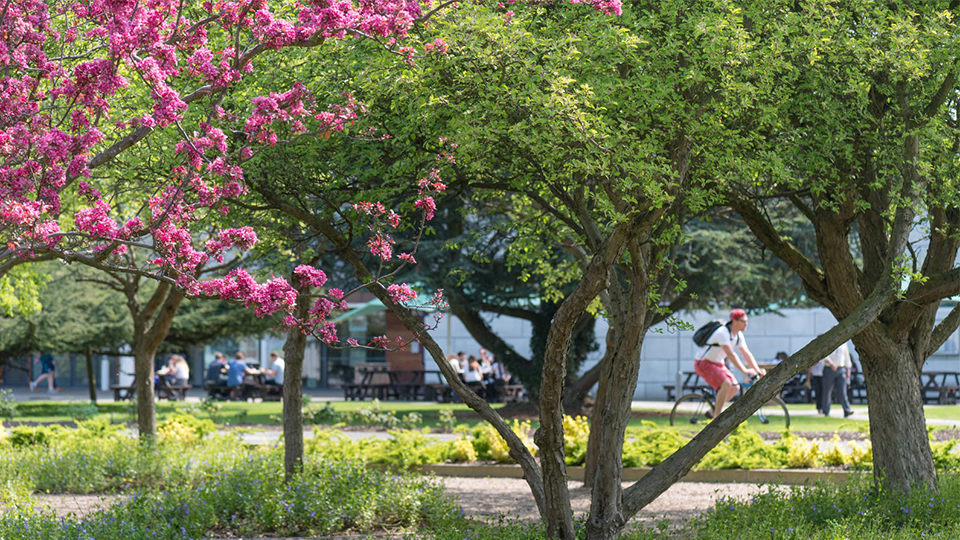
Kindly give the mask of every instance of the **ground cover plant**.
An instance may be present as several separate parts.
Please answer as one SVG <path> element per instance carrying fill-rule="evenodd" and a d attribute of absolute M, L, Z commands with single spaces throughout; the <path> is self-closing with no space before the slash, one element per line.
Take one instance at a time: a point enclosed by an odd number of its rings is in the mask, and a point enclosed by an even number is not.
<path fill-rule="evenodd" d="M 185 415 L 177 415 L 158 424 L 158 438 L 155 444 L 136 443 L 116 427 L 101 421 L 80 422 L 76 429 L 54 426 L 14 427 L 0 437 L 0 508 L 0 538 L 39 539 L 201 538 L 212 532 L 225 537 L 274 532 L 281 535 L 319 535 L 431 525 L 435 517 L 455 512 L 439 488 L 427 478 L 374 470 L 357 461 L 345 457 L 311 456 L 304 462 L 304 471 L 289 482 L 284 482 L 282 449 L 276 446 L 249 446 L 232 436 L 214 436 L 215 424 Z M 36 491 L 66 493 L 117 493 L 133 495 L 121 503 L 78 519 L 61 519 L 35 505 L 29 495 Z"/>
<path fill-rule="evenodd" d="M 331 458 L 342 456 L 355 456 L 367 462 L 405 468 L 416 465 L 485 461 L 512 463 L 506 443 L 490 426 L 480 425 L 473 428 L 458 428 L 459 437 L 454 440 L 442 440 L 429 437 L 426 430 L 389 430 L 390 438 L 351 438 L 336 429 L 317 428 L 306 444 L 306 454 Z M 820 441 L 801 438 L 788 431 L 783 432 L 778 440 L 769 442 L 752 430 L 740 428 L 707 454 L 696 467 L 702 469 L 736 469 L 843 467 L 853 469 L 864 469 L 872 466 L 872 449 L 869 441 L 847 441 L 841 445 L 838 433 L 821 448 Z M 628 467 L 647 467 L 657 465 L 687 443 L 691 436 L 670 427 L 664 428 L 646 421 L 642 426 L 628 429 L 623 452 L 623 464 Z M 568 417 L 564 419 L 566 465 L 578 466 L 584 464 L 588 435 L 588 422 L 586 417 Z M 952 470 L 960 468 L 960 456 L 955 451 L 957 440 L 932 443 L 937 469 Z M 511 427 L 532 453 L 536 453 L 531 422 L 514 421 Z"/>
<path fill-rule="evenodd" d="M 865 540 L 886 539 L 955 538 L 960 537 L 960 476 L 955 472 L 939 475 L 939 493 L 929 490 L 914 490 L 909 494 L 875 485 L 872 478 L 861 477 L 842 485 L 821 483 L 812 486 L 794 487 L 788 490 L 773 487 L 750 500 L 732 500 L 719 497 L 715 506 L 677 529 L 665 531 L 654 529 L 634 532 L 627 537 L 637 540 L 648 540 L 673 538 L 763 540 L 811 539 L 816 540 L 861 539 Z"/>

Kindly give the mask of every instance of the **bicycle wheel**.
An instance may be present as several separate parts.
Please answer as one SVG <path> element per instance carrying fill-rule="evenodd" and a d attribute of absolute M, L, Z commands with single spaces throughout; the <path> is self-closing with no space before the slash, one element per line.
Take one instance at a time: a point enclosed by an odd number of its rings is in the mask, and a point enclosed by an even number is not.
<path fill-rule="evenodd" d="M 769 402 L 762 406 L 756 411 L 756 415 L 762 424 L 767 425 L 774 423 L 776 428 L 780 426 L 778 415 L 782 412 L 783 418 L 783 424 L 782 429 L 788 429 L 790 424 L 789 412 L 785 403 L 780 397 L 774 397 Z"/>
<path fill-rule="evenodd" d="M 714 406 L 713 402 L 703 394 L 691 393 L 680 397 L 676 402 L 670 413 L 670 426 L 689 424 L 702 427 L 710 420 Z"/>

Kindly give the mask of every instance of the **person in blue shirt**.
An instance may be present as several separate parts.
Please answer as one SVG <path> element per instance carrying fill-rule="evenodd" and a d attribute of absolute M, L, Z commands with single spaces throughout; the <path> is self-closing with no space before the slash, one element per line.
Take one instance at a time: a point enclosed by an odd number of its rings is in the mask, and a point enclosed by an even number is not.
<path fill-rule="evenodd" d="M 228 365 L 224 354 L 217 351 L 214 355 L 214 361 L 208 366 L 204 383 L 204 387 L 206 388 L 210 397 L 215 398 L 225 398 L 229 397 L 229 391 L 226 387 Z"/>
<path fill-rule="evenodd" d="M 42 352 L 33 359 L 33 365 L 41 364 L 41 375 L 35 380 L 29 383 L 31 391 L 35 391 L 42 380 L 46 379 L 48 383 L 48 392 L 53 393 L 61 390 L 55 384 L 55 360 L 53 356 L 47 352 Z"/>
<path fill-rule="evenodd" d="M 235 397 L 239 394 L 239 398 L 243 400 L 249 398 L 252 388 L 243 382 L 246 375 L 258 375 L 262 372 L 258 369 L 250 368 L 245 361 L 246 355 L 242 352 L 237 352 L 234 359 L 229 362 L 228 366 L 227 383 L 227 387 L 232 390 Z"/>

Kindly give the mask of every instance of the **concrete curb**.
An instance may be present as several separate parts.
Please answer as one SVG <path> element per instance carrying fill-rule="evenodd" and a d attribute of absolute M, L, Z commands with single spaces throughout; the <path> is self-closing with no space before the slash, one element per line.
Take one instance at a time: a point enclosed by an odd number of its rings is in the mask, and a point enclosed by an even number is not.
<path fill-rule="evenodd" d="M 795 485 L 812 484 L 818 481 L 844 483 L 861 474 L 857 472 L 796 469 L 755 469 L 751 470 L 733 469 L 723 470 L 691 470 L 681 481 L 690 482 L 742 483 L 761 484 L 788 484 Z M 419 472 L 438 476 L 484 478 L 523 478 L 523 472 L 519 465 L 482 465 L 436 464 L 417 466 L 411 469 Z M 652 469 L 643 467 L 641 468 L 623 468 L 623 481 L 637 481 Z M 584 476 L 584 467 L 568 467 L 567 472 L 570 479 L 582 481 Z"/>

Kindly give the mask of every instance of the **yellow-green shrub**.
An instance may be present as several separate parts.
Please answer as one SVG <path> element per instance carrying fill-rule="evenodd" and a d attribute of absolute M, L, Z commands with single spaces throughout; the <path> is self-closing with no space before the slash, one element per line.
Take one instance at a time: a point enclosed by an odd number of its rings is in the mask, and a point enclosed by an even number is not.
<path fill-rule="evenodd" d="M 473 445 L 469 439 L 461 437 L 451 442 L 447 455 L 447 459 L 454 462 L 472 462 L 478 460 L 478 455 Z"/>
<path fill-rule="evenodd" d="M 473 433 L 474 437 L 473 444 L 480 460 L 488 459 L 503 463 L 512 461 L 507 444 L 493 426 L 487 424 L 477 427 Z M 514 418 L 511 429 L 522 441 L 532 455 L 536 455 L 537 449 L 533 443 L 531 435 L 532 429 L 529 421 L 520 422 Z"/>
<path fill-rule="evenodd" d="M 216 426 L 211 420 L 205 419 L 201 420 L 187 414 L 174 412 L 169 419 L 159 422 L 157 428 L 158 442 L 185 445 L 195 444 L 209 434 L 215 432 Z"/>
<path fill-rule="evenodd" d="M 564 415 L 563 418 L 564 440 L 565 463 L 568 465 L 581 465 L 585 460 L 589 438 L 590 428 L 588 418 L 584 416 L 574 416 Z"/>
<path fill-rule="evenodd" d="M 797 437 L 788 431 L 782 435 L 780 442 L 786 445 L 787 449 L 787 461 L 786 466 L 789 468 L 813 468 L 818 466 L 820 460 L 819 441 L 808 441 Z"/>

